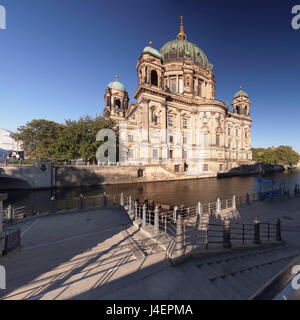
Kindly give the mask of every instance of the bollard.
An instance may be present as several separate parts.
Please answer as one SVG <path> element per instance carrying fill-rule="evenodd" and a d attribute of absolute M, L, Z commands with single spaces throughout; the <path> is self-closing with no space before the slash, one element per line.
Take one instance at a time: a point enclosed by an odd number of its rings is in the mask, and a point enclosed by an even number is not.
<path fill-rule="evenodd" d="M 246 198 L 246 204 L 249 205 L 250 205 L 250 197 L 248 192 L 247 191 Z"/>
<path fill-rule="evenodd" d="M 55 212 L 55 199 L 53 195 L 50 200 L 50 212 L 53 213 Z"/>
<path fill-rule="evenodd" d="M 10 204 L 7 209 L 7 219 L 10 220 L 12 219 L 12 207 Z"/>
<path fill-rule="evenodd" d="M 232 202 L 232 209 L 235 210 L 236 210 L 236 199 L 235 195 L 233 195 Z"/>
<path fill-rule="evenodd" d="M 276 225 L 276 240 L 278 241 L 282 241 L 281 232 L 281 223 L 280 219 L 278 219 Z"/>
<path fill-rule="evenodd" d="M 120 198 L 120 205 L 124 207 L 124 195 L 122 191 Z"/>
<path fill-rule="evenodd" d="M 226 248 L 230 248 L 232 247 L 230 239 L 231 239 L 231 224 L 229 219 L 227 219 L 224 221 L 223 230 L 223 247 Z"/>
<path fill-rule="evenodd" d="M 138 207 L 137 200 L 134 204 L 134 213 L 135 219 L 136 221 L 138 217 L 137 216 L 137 205 Z"/>
<path fill-rule="evenodd" d="M 176 222 L 177 218 L 177 212 L 178 208 L 176 205 L 173 210 L 173 222 Z"/>
<path fill-rule="evenodd" d="M 79 209 L 83 209 L 84 204 L 83 203 L 84 198 L 83 194 L 80 194 L 79 203 Z"/>
<path fill-rule="evenodd" d="M 217 215 L 220 215 L 221 207 L 221 203 L 219 198 L 218 197 L 216 204 L 216 211 Z"/>
<path fill-rule="evenodd" d="M 132 200 L 130 195 L 128 201 L 129 209 L 128 211 L 130 215 L 132 212 Z"/>
<path fill-rule="evenodd" d="M 197 213 L 200 217 L 202 213 L 202 209 L 201 204 L 202 203 L 198 202 L 197 209 Z"/>
<path fill-rule="evenodd" d="M 184 244 L 183 225 L 181 212 L 180 209 L 177 213 L 176 228 L 176 244 L 175 248 L 176 254 L 177 255 L 179 256 L 184 254 Z"/>
<path fill-rule="evenodd" d="M 257 217 L 256 220 L 254 222 L 254 239 L 253 243 L 258 245 L 261 244 L 260 235 L 260 222 Z"/>
<path fill-rule="evenodd" d="M 143 207 L 142 212 L 143 210 L 142 215 L 142 227 L 145 227 L 146 225 L 146 208 L 147 210 L 146 205 L 144 202 Z"/>
<path fill-rule="evenodd" d="M 106 208 L 107 204 L 107 197 L 105 191 L 103 194 L 103 206 L 105 206 Z"/>
<path fill-rule="evenodd" d="M 154 213 L 154 234 L 158 234 L 159 232 L 159 207 L 157 206 L 155 206 Z"/>

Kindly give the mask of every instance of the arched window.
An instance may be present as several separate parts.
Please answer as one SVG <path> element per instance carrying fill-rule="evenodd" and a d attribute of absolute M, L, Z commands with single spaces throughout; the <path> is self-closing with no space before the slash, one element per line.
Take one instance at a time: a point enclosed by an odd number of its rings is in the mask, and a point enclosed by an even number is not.
<path fill-rule="evenodd" d="M 244 115 L 247 115 L 248 114 L 247 109 L 247 107 L 245 107 L 244 110 Z"/>
<path fill-rule="evenodd" d="M 158 84 L 158 76 L 156 71 L 154 70 L 152 70 L 151 73 L 151 85 L 153 85 L 157 86 Z"/>
<path fill-rule="evenodd" d="M 116 99 L 115 102 L 115 108 L 116 108 L 120 109 L 121 107 L 121 103 L 119 99 Z"/>
<path fill-rule="evenodd" d="M 111 100 L 110 96 L 107 96 L 107 106 L 110 107 L 110 104 Z"/>
<path fill-rule="evenodd" d="M 137 173 L 138 178 L 143 177 L 143 169 L 139 169 Z"/>
<path fill-rule="evenodd" d="M 236 110 L 236 114 L 240 114 L 240 108 L 241 107 L 237 106 L 235 112 Z"/>

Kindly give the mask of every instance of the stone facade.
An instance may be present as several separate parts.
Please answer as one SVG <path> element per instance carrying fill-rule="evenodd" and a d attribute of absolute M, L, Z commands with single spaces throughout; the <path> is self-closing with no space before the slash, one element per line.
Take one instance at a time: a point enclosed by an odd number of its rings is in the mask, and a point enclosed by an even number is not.
<path fill-rule="evenodd" d="M 105 104 L 104 115 L 116 121 L 118 128 L 120 140 L 125 143 L 125 162 L 135 164 L 161 164 L 176 172 L 186 171 L 197 175 L 227 171 L 242 164 L 248 164 L 252 162 L 251 142 L 251 131 L 250 102 L 248 95 L 241 90 L 235 94 L 232 103 L 232 110 L 223 102 L 215 99 L 215 80 L 212 67 L 203 51 L 193 43 L 187 41 L 181 22 L 180 31 L 176 40 L 166 43 L 159 52 L 152 47 L 152 43 L 144 49 L 137 63 L 138 85 L 133 97 L 137 102 L 128 104 L 129 96 L 123 85 L 117 79 L 109 84 L 105 94 Z"/>

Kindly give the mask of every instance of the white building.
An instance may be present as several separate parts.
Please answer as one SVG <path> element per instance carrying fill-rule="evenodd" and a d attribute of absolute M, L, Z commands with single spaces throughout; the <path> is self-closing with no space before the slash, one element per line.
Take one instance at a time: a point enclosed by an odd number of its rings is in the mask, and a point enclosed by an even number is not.
<path fill-rule="evenodd" d="M 0 128 L 0 162 L 6 161 L 5 160 L 6 156 L 10 153 L 14 151 L 20 151 L 19 143 L 14 140 L 11 136 L 13 133 L 14 132 L 3 129 Z"/>

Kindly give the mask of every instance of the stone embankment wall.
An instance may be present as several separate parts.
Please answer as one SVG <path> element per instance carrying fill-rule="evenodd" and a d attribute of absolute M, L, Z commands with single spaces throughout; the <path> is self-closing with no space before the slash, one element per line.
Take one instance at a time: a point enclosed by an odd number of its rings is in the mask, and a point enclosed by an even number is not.
<path fill-rule="evenodd" d="M 51 162 L 37 162 L 32 166 L 8 166 L 0 167 L 0 190 L 25 189 L 36 189 L 49 188 L 53 185 L 52 176 L 52 166 Z"/>
<path fill-rule="evenodd" d="M 275 165 L 260 163 L 255 163 L 257 164 L 249 165 L 242 165 L 236 168 L 234 168 L 229 171 L 225 173 L 220 173 L 219 172 L 218 177 L 228 177 L 245 175 L 258 174 L 264 174 L 277 172 L 281 172 L 285 171 L 285 167 L 282 165 Z"/>
<path fill-rule="evenodd" d="M 57 166 L 55 169 L 55 187 L 62 187 L 90 186 L 104 184 L 109 184 L 132 183 L 143 182 L 158 181 L 175 180 L 176 176 L 169 171 L 159 166 L 93 166 L 85 167 L 69 166 Z M 142 176 L 138 176 L 139 171 Z"/>

